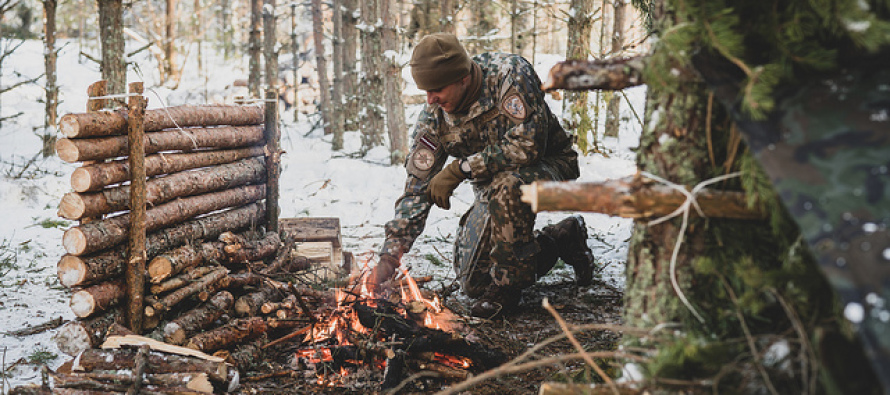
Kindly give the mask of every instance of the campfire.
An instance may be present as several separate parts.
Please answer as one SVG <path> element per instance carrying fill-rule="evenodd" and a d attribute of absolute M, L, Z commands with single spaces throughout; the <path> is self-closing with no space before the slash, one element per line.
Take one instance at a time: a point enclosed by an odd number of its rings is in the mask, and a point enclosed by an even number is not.
<path fill-rule="evenodd" d="M 443 306 L 438 297 L 422 291 L 415 280 L 404 270 L 402 279 L 396 281 L 396 286 L 381 293 L 374 292 L 367 284 L 367 280 L 353 282 L 351 287 L 336 289 L 333 309 L 317 316 L 315 322 L 302 330 L 303 339 L 297 349 L 293 351 L 292 369 L 307 372 L 307 378 L 320 385 L 359 387 L 368 384 L 382 383 L 382 389 L 392 388 L 414 373 L 421 372 L 447 380 L 457 381 L 498 365 L 506 359 L 502 353 L 469 341 L 459 334 L 456 316 Z"/>

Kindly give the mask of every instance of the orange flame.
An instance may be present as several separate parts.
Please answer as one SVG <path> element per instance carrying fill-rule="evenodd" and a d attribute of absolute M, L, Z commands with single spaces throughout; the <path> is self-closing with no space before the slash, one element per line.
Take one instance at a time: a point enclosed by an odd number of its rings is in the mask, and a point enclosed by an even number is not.
<path fill-rule="evenodd" d="M 472 362 L 469 358 L 448 355 L 436 352 L 433 358 L 435 361 L 452 367 L 466 369 L 472 366 Z"/>

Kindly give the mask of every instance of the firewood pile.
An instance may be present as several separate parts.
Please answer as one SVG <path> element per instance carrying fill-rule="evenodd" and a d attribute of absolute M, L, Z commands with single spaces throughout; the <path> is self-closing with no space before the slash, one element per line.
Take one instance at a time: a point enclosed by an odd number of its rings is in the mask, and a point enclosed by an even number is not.
<path fill-rule="evenodd" d="M 234 390 L 242 379 L 262 377 L 255 369 L 263 360 L 284 356 L 287 373 L 322 387 L 391 388 L 414 372 L 425 372 L 447 380 L 461 380 L 503 362 L 504 355 L 471 342 L 457 334 L 449 312 L 417 285 L 431 279 L 405 276 L 384 296 L 370 291 L 352 262 L 352 255 L 342 250 L 338 218 L 277 218 L 278 133 L 270 134 L 266 125 L 277 121 L 267 108 L 251 106 L 181 106 L 146 111 L 143 96 L 132 94 L 125 110 L 95 110 L 95 102 L 102 101 L 102 84 L 92 85 L 90 112 L 63 116 L 56 150 L 63 160 L 81 165 L 72 173 L 72 191 L 61 199 L 59 216 L 80 222 L 63 233 L 64 254 L 57 265 L 60 282 L 71 289 L 70 307 L 78 318 L 59 328 L 55 337 L 59 350 L 76 357 L 51 374 L 52 382 L 38 389 L 37 393 L 220 393 Z M 131 92 L 141 93 L 141 86 L 131 86 Z"/>

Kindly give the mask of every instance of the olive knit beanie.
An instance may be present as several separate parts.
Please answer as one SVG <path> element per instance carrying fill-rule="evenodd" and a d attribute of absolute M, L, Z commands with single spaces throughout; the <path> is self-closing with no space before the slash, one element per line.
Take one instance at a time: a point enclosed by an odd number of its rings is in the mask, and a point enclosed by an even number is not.
<path fill-rule="evenodd" d="M 410 63 L 412 75 L 418 88 L 424 90 L 436 90 L 457 81 L 470 73 L 472 62 L 465 50 L 454 35 L 449 33 L 435 33 L 423 37 L 414 49 Z"/>

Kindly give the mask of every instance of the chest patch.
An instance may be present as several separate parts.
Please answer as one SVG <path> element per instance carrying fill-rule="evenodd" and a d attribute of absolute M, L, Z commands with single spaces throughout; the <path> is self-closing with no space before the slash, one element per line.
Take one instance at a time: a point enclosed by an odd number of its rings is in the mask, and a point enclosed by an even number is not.
<path fill-rule="evenodd" d="M 511 117 L 522 120 L 526 118 L 527 114 L 527 110 L 525 105 L 518 93 L 513 93 L 504 99 L 501 104 L 503 111 Z"/>

